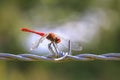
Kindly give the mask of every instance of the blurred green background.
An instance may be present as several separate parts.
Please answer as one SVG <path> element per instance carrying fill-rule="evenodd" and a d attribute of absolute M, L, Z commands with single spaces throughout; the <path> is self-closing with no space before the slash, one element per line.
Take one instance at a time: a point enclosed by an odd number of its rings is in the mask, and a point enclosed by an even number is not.
<path fill-rule="evenodd" d="M 21 41 L 25 37 L 23 33 L 19 30 L 22 27 L 32 27 L 37 26 L 35 27 L 47 25 L 45 24 L 47 23 L 52 24 L 57 23 L 62 24 L 66 22 L 67 21 L 71 21 L 75 17 L 84 15 L 84 12 L 91 9 L 94 10 L 100 9 L 104 11 L 106 14 L 107 18 L 106 22 L 103 23 L 104 25 L 101 24 L 102 27 L 100 28 L 99 33 L 94 40 L 89 43 L 85 45 L 85 49 L 81 53 L 87 52 L 97 54 L 109 53 L 116 52 L 120 53 L 120 42 L 119 44 L 120 38 L 120 0 L 0 0 L 0 52 L 2 52 L 14 54 L 19 54 L 28 52 L 23 48 Z M 77 61 L 59 62 L 57 63 L 44 61 L 36 62 L 13 61 L 0 61 L 0 80 L 120 80 L 120 62 L 118 61 L 86 61 L 88 62 L 81 61 Z"/>

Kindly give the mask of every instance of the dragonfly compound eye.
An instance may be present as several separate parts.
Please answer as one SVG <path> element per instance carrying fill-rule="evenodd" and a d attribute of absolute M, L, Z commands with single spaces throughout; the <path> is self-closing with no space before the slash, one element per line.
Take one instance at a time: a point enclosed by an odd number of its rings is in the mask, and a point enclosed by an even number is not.
<path fill-rule="evenodd" d="M 55 41 L 56 43 L 60 43 L 61 41 L 61 39 L 57 37 L 56 37 Z"/>

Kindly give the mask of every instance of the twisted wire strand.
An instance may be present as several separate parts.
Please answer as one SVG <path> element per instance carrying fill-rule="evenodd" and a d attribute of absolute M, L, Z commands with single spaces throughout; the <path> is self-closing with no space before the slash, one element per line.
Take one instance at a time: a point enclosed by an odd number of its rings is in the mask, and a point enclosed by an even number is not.
<path fill-rule="evenodd" d="M 99 60 L 120 60 L 120 53 L 111 53 L 98 55 L 94 54 L 90 54 L 86 53 L 84 54 L 80 54 L 75 56 L 71 55 L 66 55 L 64 58 L 60 59 L 61 60 L 65 60 L 69 59 L 83 61 Z M 59 59 L 56 58 L 56 59 L 52 57 L 48 56 L 41 56 L 33 54 L 20 54 L 18 55 L 6 53 L 0 53 L 0 60 L 14 60 L 29 61 L 39 61 L 43 60 L 48 61 L 58 61 Z"/>
<path fill-rule="evenodd" d="M 60 51 L 55 43 L 52 43 L 48 44 L 48 47 L 49 51 L 53 54 L 46 56 L 42 56 L 34 54 L 18 54 L 18 55 L 7 53 L 0 53 L 0 60 L 14 60 L 29 61 L 39 61 L 43 60 L 48 61 L 53 61 L 66 60 L 70 59 L 73 60 L 84 61 L 99 60 L 120 60 L 120 53 L 112 53 L 102 54 L 100 55 L 87 53 L 75 55 L 72 55 L 71 48 L 71 43 L 69 39 L 68 44 L 68 50 L 69 51 L 65 52 Z"/>

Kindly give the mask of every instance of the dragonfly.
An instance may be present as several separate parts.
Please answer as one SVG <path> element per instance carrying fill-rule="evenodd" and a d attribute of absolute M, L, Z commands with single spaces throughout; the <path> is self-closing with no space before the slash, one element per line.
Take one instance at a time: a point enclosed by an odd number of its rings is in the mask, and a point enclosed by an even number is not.
<path fill-rule="evenodd" d="M 52 53 L 57 56 L 59 54 L 59 52 L 60 51 L 58 47 L 59 44 L 61 44 L 61 48 L 63 46 L 63 48 L 67 48 L 68 47 L 68 44 L 67 43 L 70 41 L 63 38 L 63 37 L 59 36 L 56 34 L 52 32 L 46 33 L 45 32 L 39 32 L 39 31 L 32 30 L 27 28 L 21 28 L 21 31 L 24 31 L 24 32 L 30 32 L 30 33 L 34 33 L 34 34 L 40 35 L 40 39 L 38 40 L 33 44 L 32 48 L 31 48 L 32 50 L 38 48 L 39 44 L 41 44 L 46 39 L 50 41 L 50 43 L 48 44 L 48 48 L 50 50 L 50 52 L 52 52 Z M 76 44 L 71 44 L 72 45 L 72 50 L 81 51 L 82 50 L 82 47 L 79 46 L 79 45 Z M 52 44 L 55 50 L 55 52 L 54 51 L 51 51 L 51 49 L 49 48 Z M 65 43 L 62 42 L 65 42 Z M 66 43 L 66 44 L 65 43 Z M 67 44 L 67 45 L 66 45 Z"/>

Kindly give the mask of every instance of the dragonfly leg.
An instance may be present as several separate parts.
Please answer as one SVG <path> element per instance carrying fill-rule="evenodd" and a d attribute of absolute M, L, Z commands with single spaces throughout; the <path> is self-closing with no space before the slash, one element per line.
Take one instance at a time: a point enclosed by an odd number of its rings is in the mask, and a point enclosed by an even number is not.
<path fill-rule="evenodd" d="M 48 44 L 48 48 L 49 50 L 51 54 L 52 52 L 52 55 L 50 56 L 55 56 L 56 53 L 54 51 L 52 45 L 52 43 L 50 43 Z"/>
<path fill-rule="evenodd" d="M 59 49 L 57 44 L 53 42 L 53 44 L 52 42 L 56 55 L 55 53 L 56 57 L 59 57 L 60 53 Z"/>
<path fill-rule="evenodd" d="M 50 56 L 55 57 L 59 57 L 60 54 L 56 43 L 49 43 L 48 46 L 49 51 L 53 54 Z"/>
<path fill-rule="evenodd" d="M 48 44 L 48 48 L 51 53 L 52 53 L 51 57 L 55 57 L 54 61 L 55 60 L 61 60 L 65 58 L 66 58 L 67 55 L 71 55 L 71 43 L 69 39 L 68 44 L 68 52 L 65 52 L 59 51 L 58 47 L 56 43 L 52 43 Z"/>

